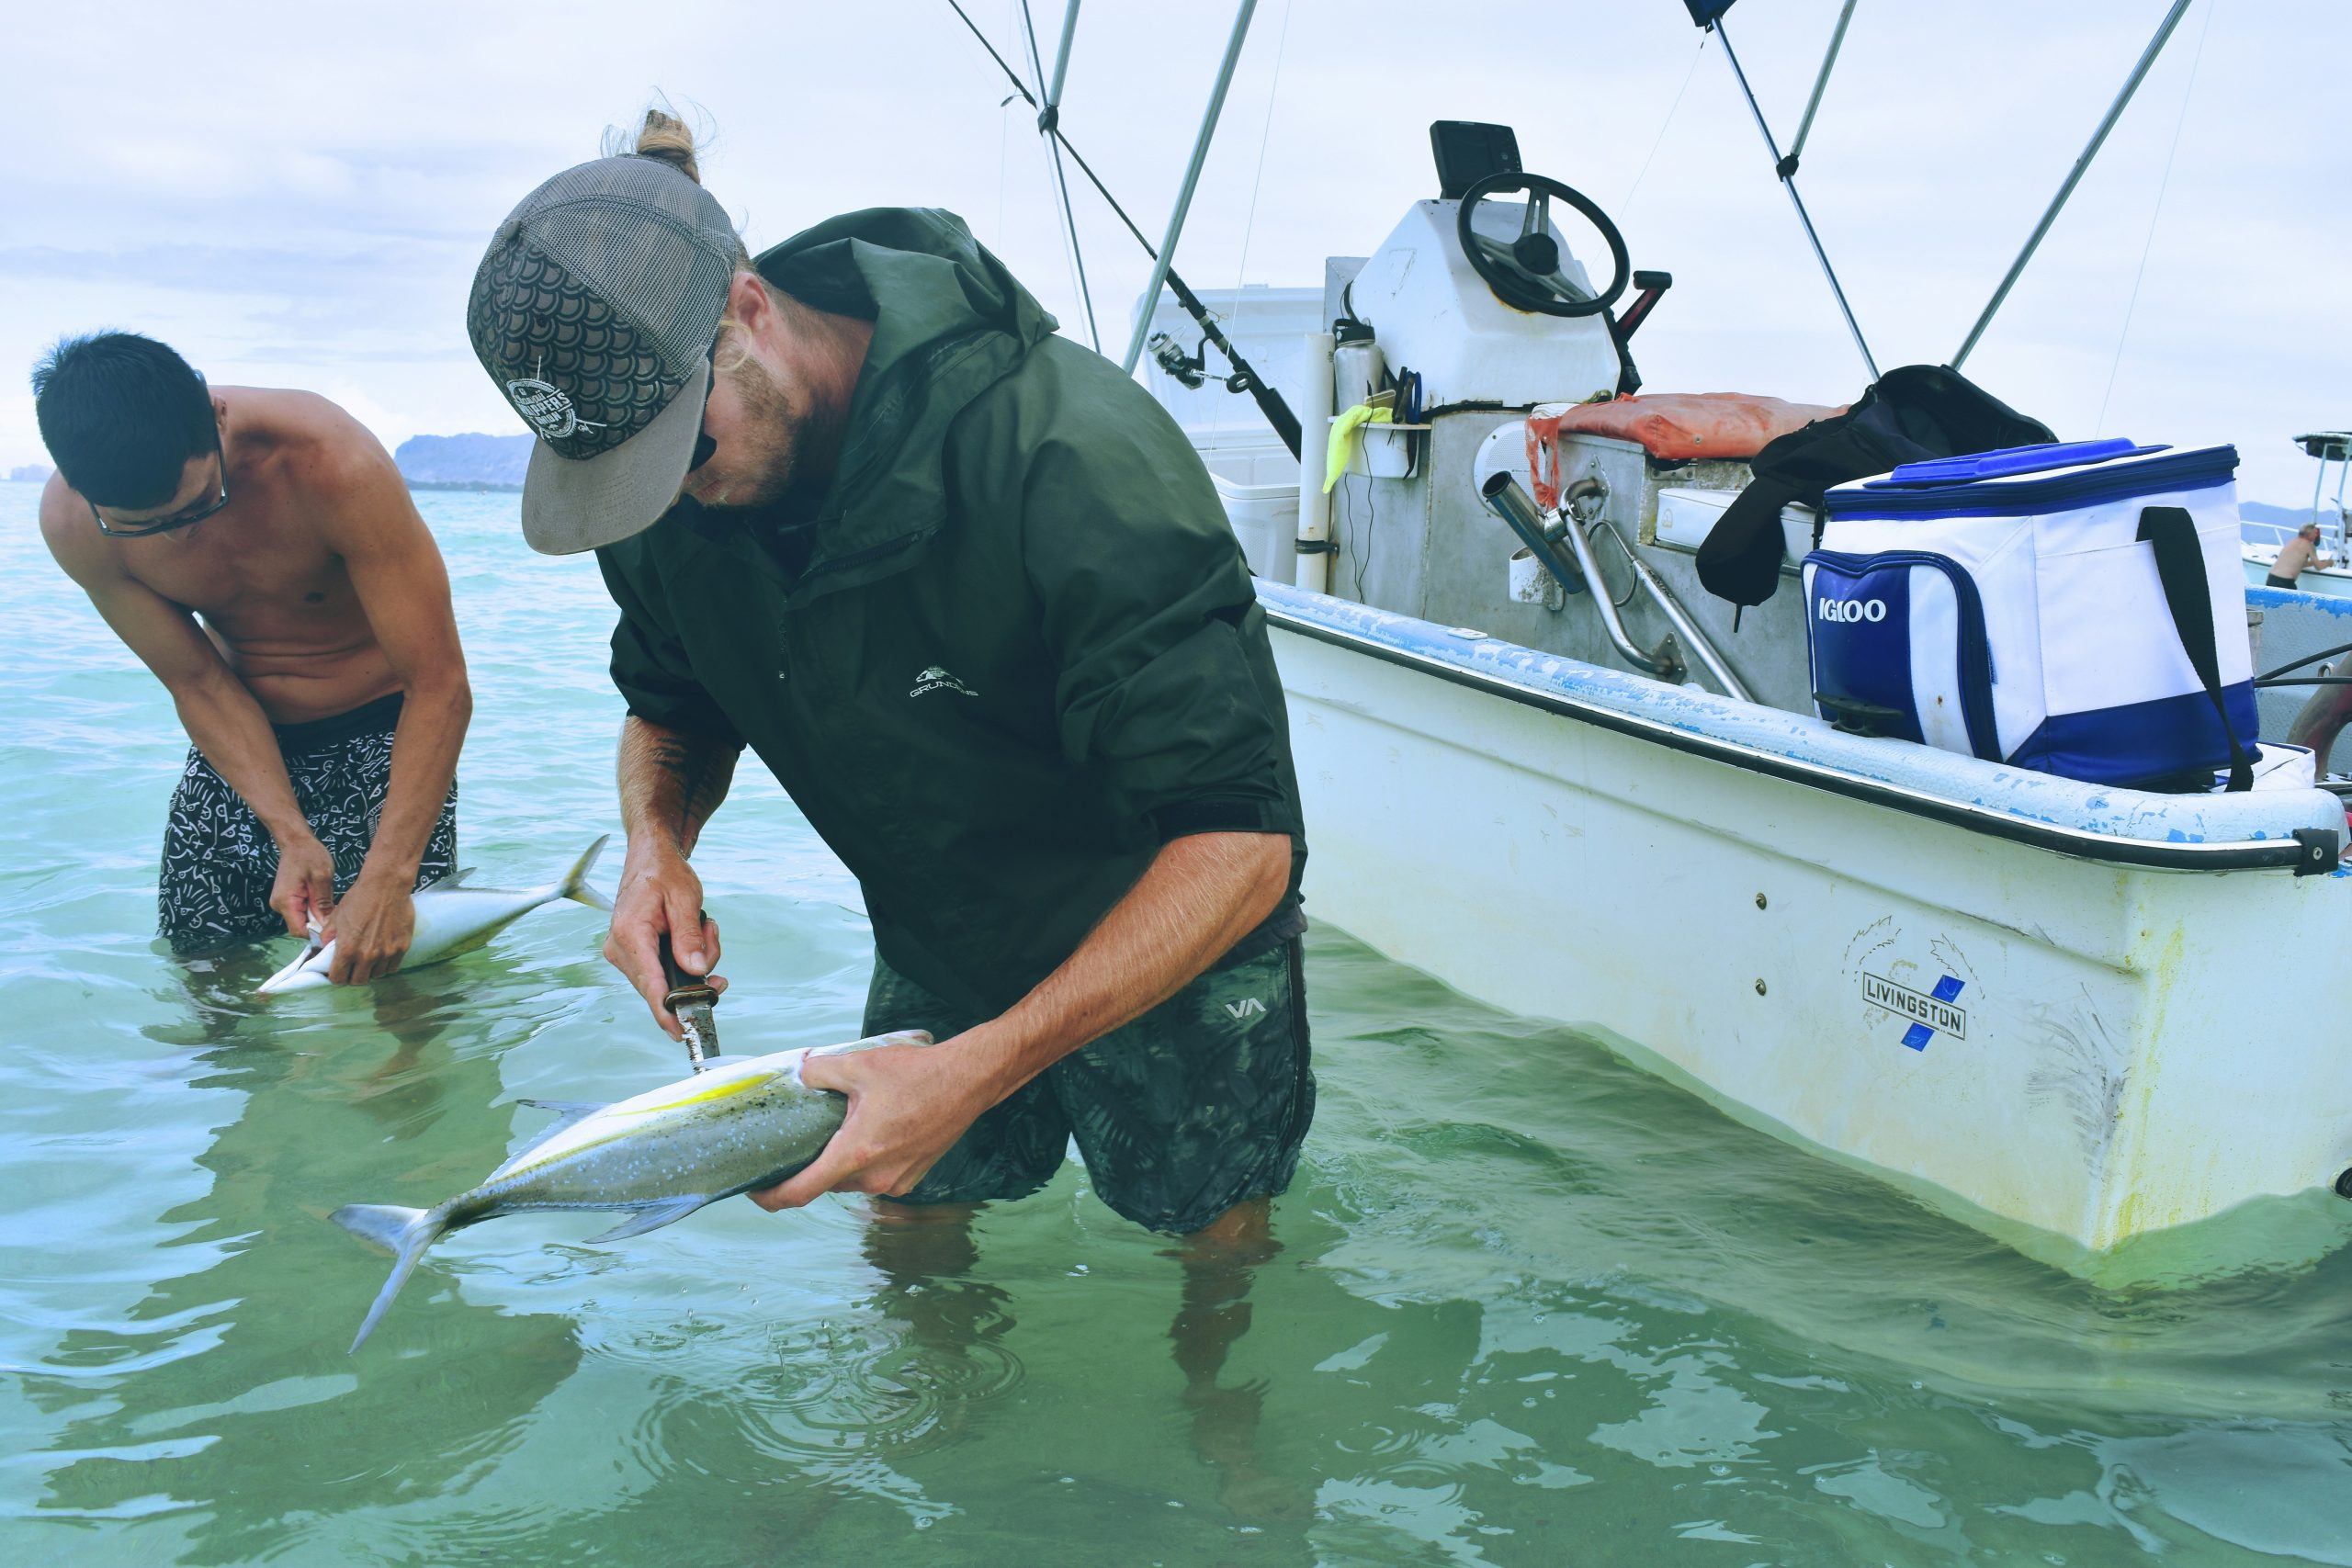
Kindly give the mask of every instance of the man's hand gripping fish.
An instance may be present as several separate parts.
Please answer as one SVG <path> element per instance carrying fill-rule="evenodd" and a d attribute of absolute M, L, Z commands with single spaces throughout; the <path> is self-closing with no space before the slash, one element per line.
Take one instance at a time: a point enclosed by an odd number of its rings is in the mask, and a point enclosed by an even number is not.
<path fill-rule="evenodd" d="M 584 880 L 610 837 L 606 835 L 591 843 L 559 881 L 537 889 L 512 891 L 464 886 L 468 872 L 463 870 L 414 894 L 413 936 L 400 968 L 402 972 L 450 958 L 479 945 L 513 920 L 546 904 L 569 899 L 609 913 L 612 902 Z M 335 953 L 334 941 L 318 942 L 314 920 L 313 936 L 299 956 L 258 987 L 257 994 L 268 995 L 328 987 Z"/>
<path fill-rule="evenodd" d="M 446 1233 L 511 1213 L 539 1209 L 628 1211 L 633 1217 L 591 1240 L 614 1241 L 666 1225 L 721 1199 L 782 1182 L 814 1160 L 843 1121 L 848 1101 L 842 1094 L 805 1087 L 799 1070 L 807 1055 L 932 1043 L 930 1034 L 911 1030 L 832 1046 L 790 1050 L 717 1067 L 604 1107 L 540 1100 L 520 1102 L 565 1113 L 537 1143 L 503 1165 L 480 1185 L 425 1211 L 384 1205 L 345 1205 L 331 1217 L 348 1231 L 395 1252 L 397 1262 L 350 1346 L 354 1352 L 368 1338 L 428 1247 Z"/>

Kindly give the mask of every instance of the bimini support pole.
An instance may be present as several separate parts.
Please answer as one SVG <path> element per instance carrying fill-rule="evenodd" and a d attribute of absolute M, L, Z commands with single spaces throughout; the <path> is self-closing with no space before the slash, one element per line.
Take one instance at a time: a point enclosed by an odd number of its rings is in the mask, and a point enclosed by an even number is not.
<path fill-rule="evenodd" d="M 1150 330 L 1151 321 L 1166 280 L 1188 211 L 1254 11 L 1256 0 L 1240 0 L 1233 28 L 1163 242 L 1159 248 L 1150 282 L 1142 296 L 1134 333 L 1122 367 L 1130 377 L 1134 373 Z"/>
<path fill-rule="evenodd" d="M 1791 175 L 1795 173 L 1805 143 L 1858 0 L 1845 0 L 1842 8 L 1799 126 L 1785 159 L 1785 174 Z"/>
<path fill-rule="evenodd" d="M 1044 117 L 1057 119 L 1057 109 L 1065 83 L 1080 6 L 1080 0 L 1069 0 L 1053 73 L 1047 87 Z"/>
<path fill-rule="evenodd" d="M 1873 383 L 1881 374 L 1808 215 L 1794 181 L 1794 160 L 1782 157 L 1733 49 L 1719 13 L 1711 24 L 1722 43 L 1778 174 L 1834 296 L 1841 314 Z"/>
<path fill-rule="evenodd" d="M 1080 1 L 1069 0 L 1054 72 L 1049 84 L 1045 80 L 1026 0 L 1023 0 L 1023 18 L 1033 70 L 1046 96 L 1036 123 L 1051 154 L 1060 215 L 1071 255 L 1092 346 L 1099 355 L 1102 346 L 1063 164 L 1061 144 L 1057 137 L 1058 108 Z"/>
<path fill-rule="evenodd" d="M 1962 367 L 2008 294 L 2188 7 L 2190 0 L 2176 1 L 2021 250 L 1951 362 L 1954 370 Z"/>
<path fill-rule="evenodd" d="M 1301 425 L 1279 389 L 1269 384 L 1219 327 L 1216 319 L 1172 266 L 1165 268 L 1165 287 L 1194 321 L 1207 343 L 1215 345 L 1232 366 L 1234 374 L 1225 378 L 1228 389 L 1249 394 L 1287 449 L 1296 457 L 1302 449 Z M 1148 256 L 1159 258 L 1151 243 L 1057 123 L 1052 130 L 1053 138 Z M 957 0 L 947 0 L 951 9 L 1002 73 L 1017 96 L 1042 113 L 1042 105 L 1019 73 L 997 51 Z"/>

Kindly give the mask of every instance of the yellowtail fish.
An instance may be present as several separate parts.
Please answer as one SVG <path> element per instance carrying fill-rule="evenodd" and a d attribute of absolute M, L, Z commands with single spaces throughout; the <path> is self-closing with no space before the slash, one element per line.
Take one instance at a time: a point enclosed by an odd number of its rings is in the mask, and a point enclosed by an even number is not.
<path fill-rule="evenodd" d="M 583 880 L 609 840 L 608 834 L 592 843 L 560 881 L 537 889 L 514 891 L 464 886 L 465 869 L 413 895 L 414 923 L 411 944 L 400 966 L 402 971 L 445 960 L 477 945 L 523 914 L 550 902 L 568 899 L 609 912 L 611 901 Z M 256 988 L 259 995 L 272 995 L 328 986 L 336 946 L 333 940 L 321 943 L 314 935 L 300 955 Z"/>
<path fill-rule="evenodd" d="M 491 1219 L 531 1210 L 626 1211 L 632 1217 L 591 1240 L 614 1241 L 664 1226 L 725 1197 L 780 1183 L 812 1162 L 844 1120 L 846 1097 L 804 1086 L 799 1070 L 807 1056 L 900 1045 L 930 1045 L 930 1034 L 910 1030 L 827 1047 L 803 1048 L 737 1061 L 603 1107 L 541 1100 L 520 1102 L 563 1113 L 547 1133 L 476 1187 L 425 1211 L 386 1205 L 349 1205 L 334 1212 L 335 1224 L 396 1254 L 394 1267 L 350 1346 L 354 1352 L 368 1338 L 428 1247 L 443 1235 Z"/>

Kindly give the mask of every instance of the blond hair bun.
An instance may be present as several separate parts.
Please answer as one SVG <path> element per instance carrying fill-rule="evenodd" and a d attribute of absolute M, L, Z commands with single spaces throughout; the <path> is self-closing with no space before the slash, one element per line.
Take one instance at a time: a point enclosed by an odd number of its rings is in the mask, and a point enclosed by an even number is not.
<path fill-rule="evenodd" d="M 700 179 L 694 133 L 681 119 L 658 108 L 649 108 L 645 113 L 631 150 L 637 155 L 666 162 L 699 185 Z"/>

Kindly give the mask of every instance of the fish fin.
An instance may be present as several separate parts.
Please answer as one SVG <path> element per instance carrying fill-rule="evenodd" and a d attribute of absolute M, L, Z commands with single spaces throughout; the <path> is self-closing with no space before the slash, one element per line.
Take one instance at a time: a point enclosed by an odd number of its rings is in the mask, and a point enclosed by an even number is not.
<path fill-rule="evenodd" d="M 469 865 L 458 868 L 418 891 L 456 889 L 477 873 L 477 867 Z"/>
<path fill-rule="evenodd" d="M 312 936 L 296 958 L 256 987 L 256 994 L 266 996 L 304 987 L 297 982 L 304 973 L 315 971 L 323 975 L 327 964 L 331 964 L 334 943 L 331 941 L 322 945 Z M 319 962 L 323 956 L 325 964 Z"/>
<path fill-rule="evenodd" d="M 585 878 L 609 840 L 610 834 L 598 837 L 577 860 L 558 886 L 556 897 L 571 899 L 605 912 L 613 910 L 612 902 L 608 897 L 586 883 Z"/>
<path fill-rule="evenodd" d="M 643 1234 L 683 1219 L 713 1201 L 709 1195 L 689 1194 L 639 1208 L 630 1218 L 620 1224 L 587 1239 L 591 1245 L 619 1240 Z"/>
<path fill-rule="evenodd" d="M 335 1223 L 365 1240 L 397 1254 L 390 1277 L 374 1300 L 347 1353 L 356 1352 L 370 1335 L 427 1248 L 446 1229 L 446 1214 L 443 1210 L 423 1211 L 395 1206 L 361 1204 L 341 1207 L 331 1216 Z"/>
<path fill-rule="evenodd" d="M 546 1139 L 607 1108 L 602 1103 L 524 1098 L 517 1100 L 514 1103 L 558 1113 L 558 1120 L 540 1134 L 538 1141 L 543 1143 Z"/>

